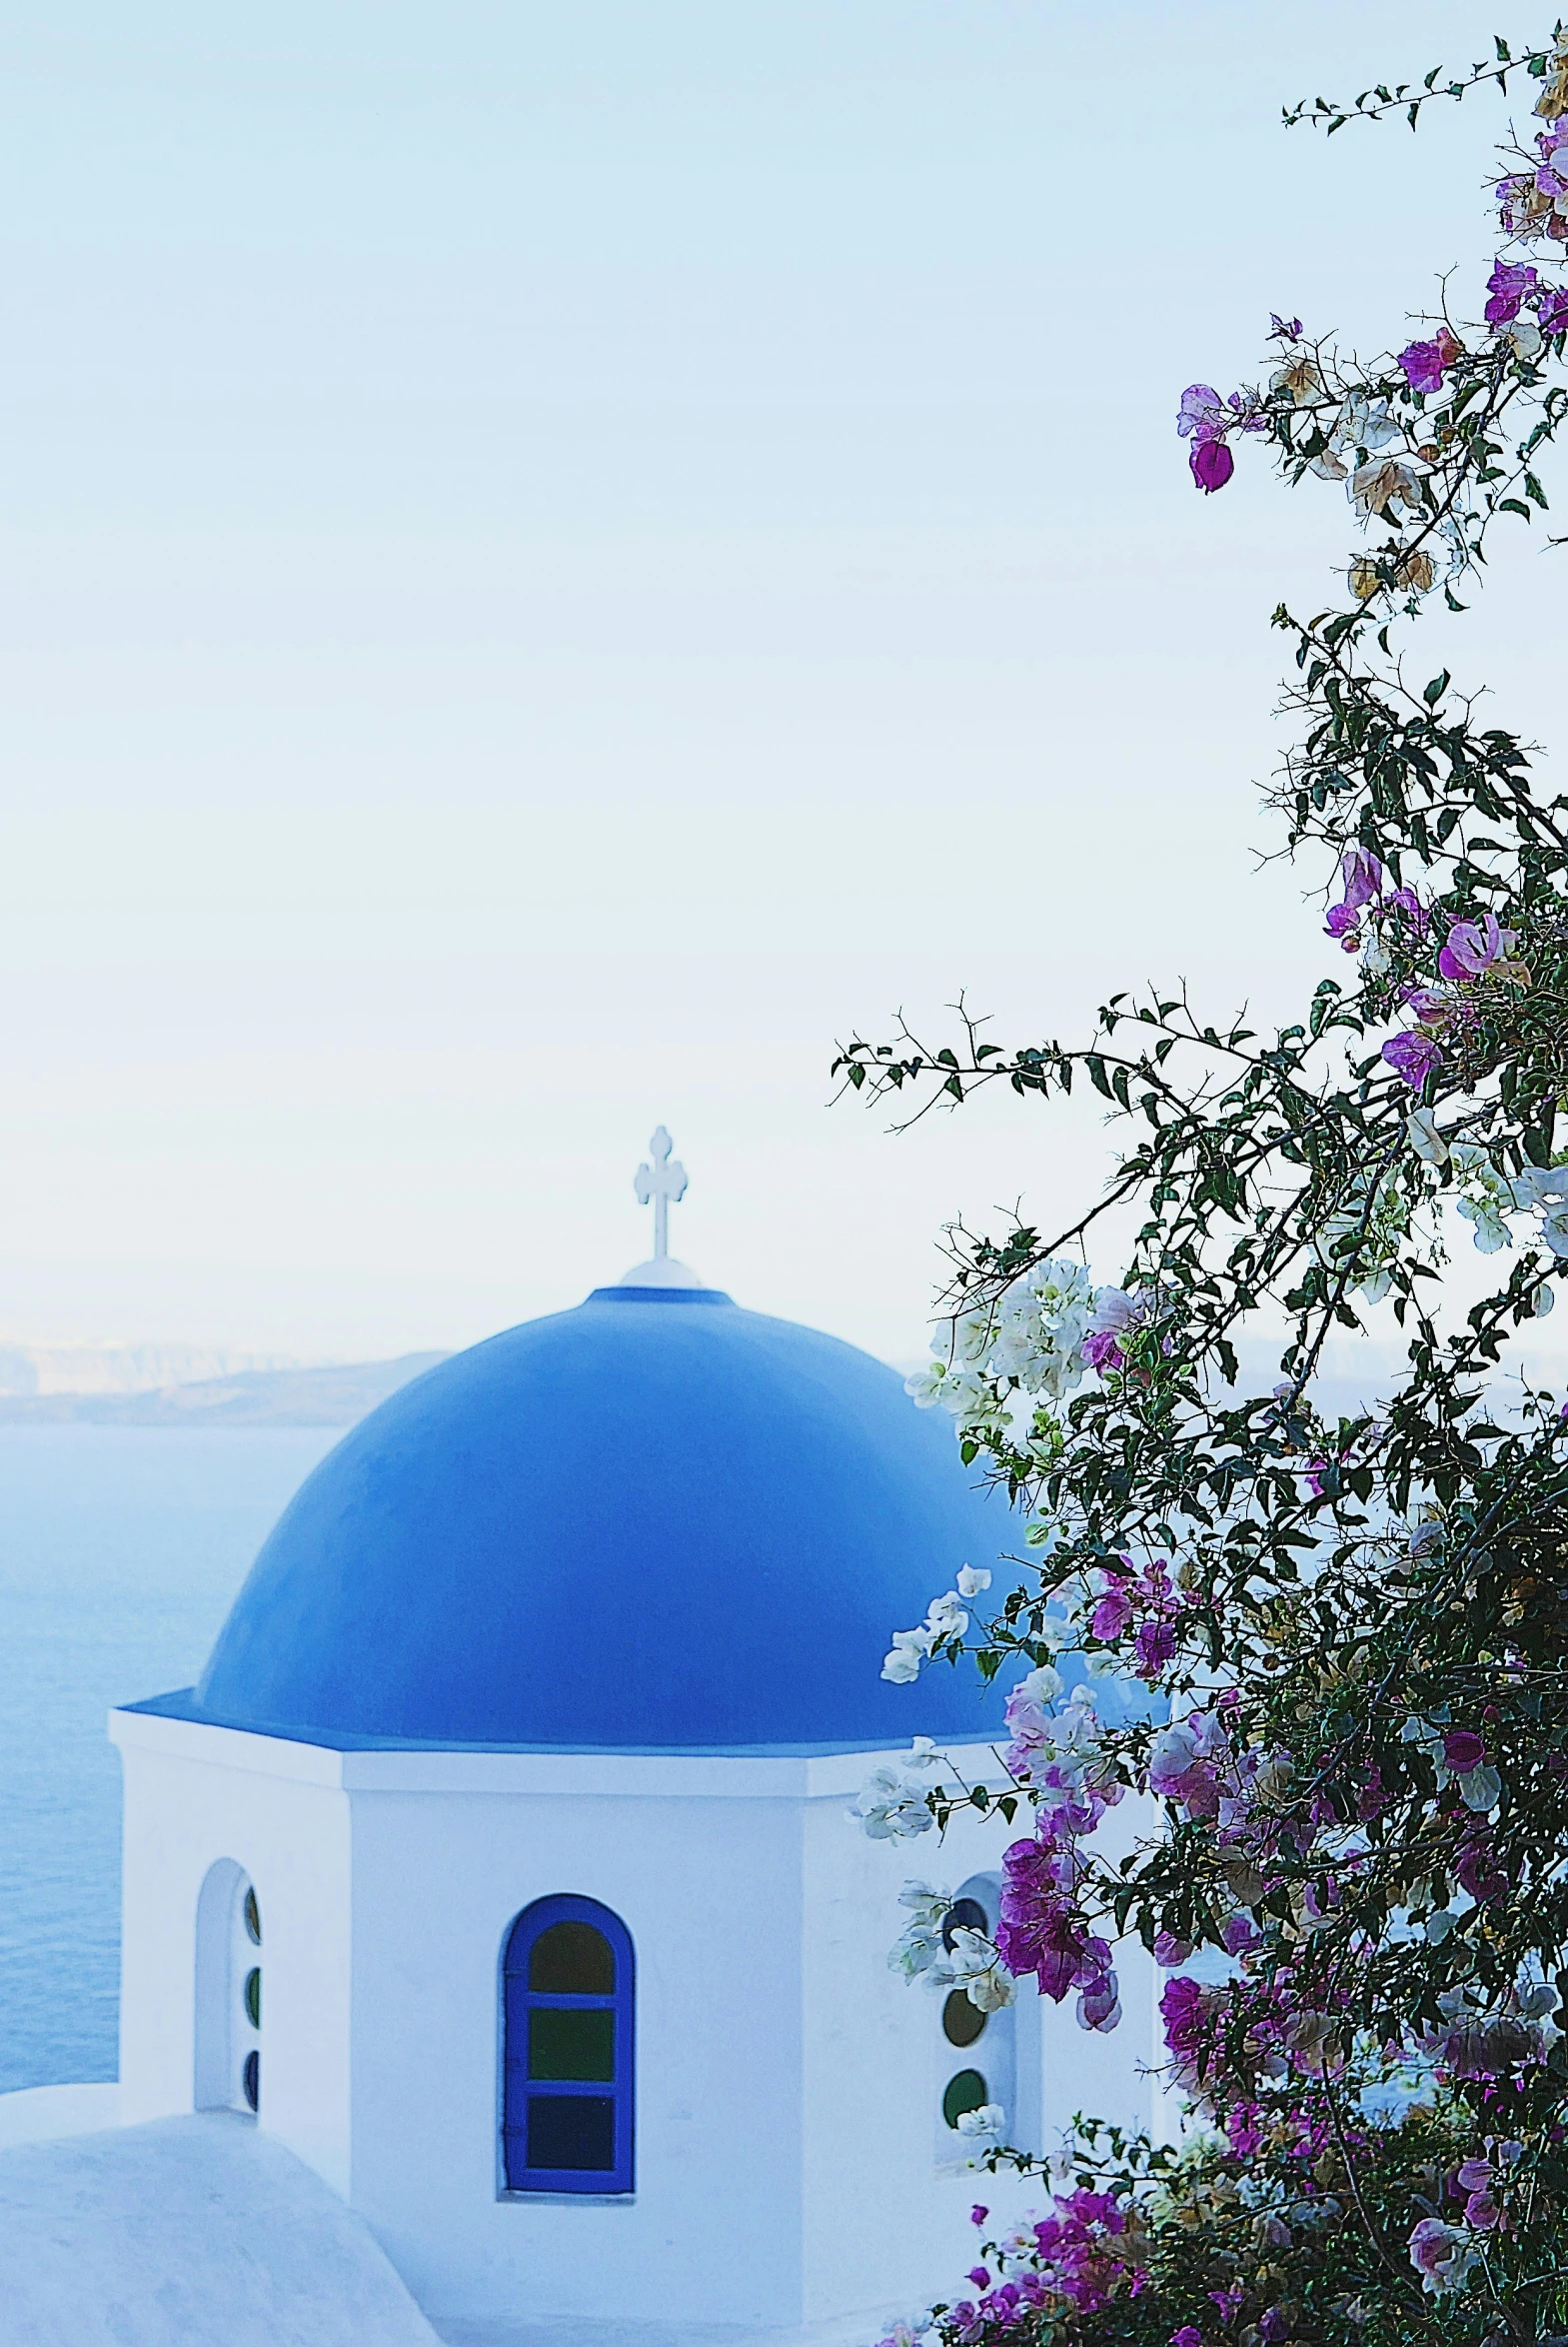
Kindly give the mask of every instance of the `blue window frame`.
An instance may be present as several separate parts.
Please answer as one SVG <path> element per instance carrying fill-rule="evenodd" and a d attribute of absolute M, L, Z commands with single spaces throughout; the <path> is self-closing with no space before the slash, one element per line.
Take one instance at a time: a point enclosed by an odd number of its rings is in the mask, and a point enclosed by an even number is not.
<path fill-rule="evenodd" d="M 631 1936 L 618 1916 L 595 1901 L 570 1894 L 537 1900 L 513 1921 L 505 1942 L 502 1970 L 502 2166 L 505 2190 L 609 2194 L 630 2193 L 634 2186 L 635 1965 Z"/>

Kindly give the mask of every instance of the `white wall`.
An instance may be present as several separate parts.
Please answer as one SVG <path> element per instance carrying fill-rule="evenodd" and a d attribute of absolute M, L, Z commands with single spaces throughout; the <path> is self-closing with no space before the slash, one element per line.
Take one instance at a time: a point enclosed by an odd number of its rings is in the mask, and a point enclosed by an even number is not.
<path fill-rule="evenodd" d="M 263 1922 L 262 2130 L 276 2135 L 346 2197 L 350 2188 L 350 1805 L 338 1781 L 340 1757 L 310 1746 L 119 1711 L 111 1716 L 111 1733 L 121 1749 L 125 1780 L 121 2013 L 122 2118 L 126 2125 L 195 2108 L 197 1910 L 202 1884 L 215 1860 L 232 1859 L 255 1884 Z"/>
<path fill-rule="evenodd" d="M 964 2142 L 937 2129 L 940 2090 L 957 2059 L 940 2034 L 940 1997 L 888 1970 L 887 1952 L 904 1919 L 896 1894 L 911 1874 L 956 1891 L 968 1875 L 997 1869 L 1009 1831 L 970 1817 L 906 1844 L 871 1843 L 844 1813 L 877 1754 L 807 1760 L 395 1752 L 343 1753 L 137 1714 L 115 1715 L 126 1771 L 123 2117 L 128 2122 L 192 2108 L 196 1901 L 213 1861 L 230 1858 L 255 1881 L 264 1924 L 261 2122 L 353 2201 L 434 2318 L 572 2324 L 731 2326 L 782 2333 L 880 2316 L 952 2291 L 972 2258 L 971 2202 L 981 2198 L 1004 2220 L 1040 2203 L 1042 2187 L 966 2170 Z M 628 1925 L 637 1959 L 637 2176 L 632 2196 L 503 2196 L 498 2172 L 500 1959 L 510 1921 L 535 1899 L 566 1891 L 602 1901 Z M 1134 2122 L 1148 2119 L 1151 1968 L 1136 1949 L 1118 1955 L 1127 2020 L 1111 2038 L 1089 2037 L 1025 1986 L 1017 2013 L 1017 2136 L 1040 2149 L 1078 2107 Z M 1130 1840 L 1131 1813 L 1107 1829 Z"/>

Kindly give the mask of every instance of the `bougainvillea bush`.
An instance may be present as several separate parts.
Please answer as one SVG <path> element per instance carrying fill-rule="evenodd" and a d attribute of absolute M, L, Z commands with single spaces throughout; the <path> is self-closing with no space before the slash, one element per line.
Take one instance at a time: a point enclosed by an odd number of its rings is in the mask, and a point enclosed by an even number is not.
<path fill-rule="evenodd" d="M 922 1107 L 1002 1084 L 1028 1104 L 1095 1087 L 1125 1136 L 1106 1193 L 1064 1231 L 952 1232 L 953 1286 L 919 1401 L 951 1412 L 964 1453 L 1006 1486 L 1022 1518 L 1023 1579 L 989 1607 L 985 1574 L 968 1570 L 888 1652 L 892 1680 L 954 1661 L 1009 1678 L 1009 1791 L 968 1787 L 926 1746 L 867 1785 L 858 1812 L 873 1834 L 913 1838 L 965 1805 L 1001 1812 L 1009 1833 L 997 1936 L 948 1928 L 941 1895 L 911 1884 L 898 1960 L 997 2004 L 1025 1974 L 1093 2031 L 1117 2025 L 1116 1942 L 1136 1933 L 1161 1967 L 1167 2059 L 1191 2113 L 1179 2147 L 1156 2147 L 1086 2123 L 1048 2171 L 989 2137 L 1001 2113 L 968 2114 L 981 2170 L 973 2271 L 928 2324 L 948 2347 L 1053 2339 L 1206 2347 L 1278 2341 L 1538 2340 L 1568 2329 L 1568 1407 L 1514 1366 L 1508 1350 L 1568 1272 L 1568 799 L 1537 782 L 1527 750 L 1421 649 L 1425 614 L 1466 609 L 1509 533 L 1548 535 L 1543 465 L 1568 405 L 1568 34 L 1535 51 L 1305 113 L 1332 129 L 1474 91 L 1531 108 L 1495 179 L 1496 261 L 1369 365 L 1277 317 L 1259 385 L 1185 390 L 1176 424 L 1197 490 L 1220 494 L 1239 462 L 1271 460 L 1287 484 L 1347 501 L 1352 532 L 1341 597 L 1313 618 L 1274 613 L 1292 656 L 1293 747 L 1270 795 L 1289 847 L 1324 891 L 1324 975 L 1297 1020 L 1269 1036 L 1203 1018 L 1182 989 L 1112 999 L 1088 1044 L 1001 1048 L 964 1020 L 949 1042 L 847 1043 L 837 1065 L 861 1096 Z M 1324 1341 L 1374 1309 L 1400 1333 L 1405 1365 L 1373 1408 L 1329 1417 L 1318 1404 Z M 1055 1665 L 1064 1646 L 1149 1691 L 1144 1724 L 1109 1725 L 1090 1681 L 1068 1692 Z M 983 2204 L 985 2165 L 1039 2172 L 1037 2219 L 996 2239 Z M 1118 1866 L 1098 1853 L 1099 1820 L 1131 1792 L 1164 1821 Z M 1445 1301 L 1447 1248 L 1474 1244 L 1494 1275 L 1473 1309 Z M 1252 1391 L 1236 1338 L 1274 1330 L 1279 1366 Z M 1131 1227 L 1130 1256 L 1089 1268 L 1101 1231 Z M 1568 676 L 1561 619 L 1543 624 L 1538 657 Z"/>

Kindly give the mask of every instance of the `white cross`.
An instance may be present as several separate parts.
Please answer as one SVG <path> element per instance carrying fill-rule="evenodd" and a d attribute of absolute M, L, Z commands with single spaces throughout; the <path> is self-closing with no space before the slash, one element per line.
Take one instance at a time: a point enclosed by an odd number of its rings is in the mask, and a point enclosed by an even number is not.
<path fill-rule="evenodd" d="M 685 1193 L 689 1179 L 684 1166 L 671 1160 L 672 1138 L 662 1125 L 651 1138 L 650 1149 L 653 1163 L 640 1165 L 635 1179 L 635 1189 L 639 1202 L 645 1205 L 652 1201 L 655 1208 L 655 1236 L 654 1259 L 668 1258 L 668 1210 L 671 1202 L 679 1202 Z"/>

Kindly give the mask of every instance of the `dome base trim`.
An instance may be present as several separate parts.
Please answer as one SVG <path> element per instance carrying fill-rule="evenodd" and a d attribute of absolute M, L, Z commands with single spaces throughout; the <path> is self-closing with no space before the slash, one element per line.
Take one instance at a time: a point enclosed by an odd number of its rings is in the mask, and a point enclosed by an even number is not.
<path fill-rule="evenodd" d="M 364 1735 L 220 1716 L 196 1704 L 192 1687 L 116 1706 L 117 1711 L 169 1719 L 338 1752 L 380 1752 L 547 1755 L 570 1757 L 665 1758 L 806 1759 L 898 1750 L 923 1730 L 911 1720 L 908 1739 L 890 1741 L 888 1737 L 802 1742 L 684 1744 L 633 1744 L 476 1741 Z M 981 1745 L 998 1746 L 1003 1739 L 987 1735 L 981 1723 L 971 1733 L 938 1739 L 938 1750 L 948 1743 L 961 1750 Z"/>

